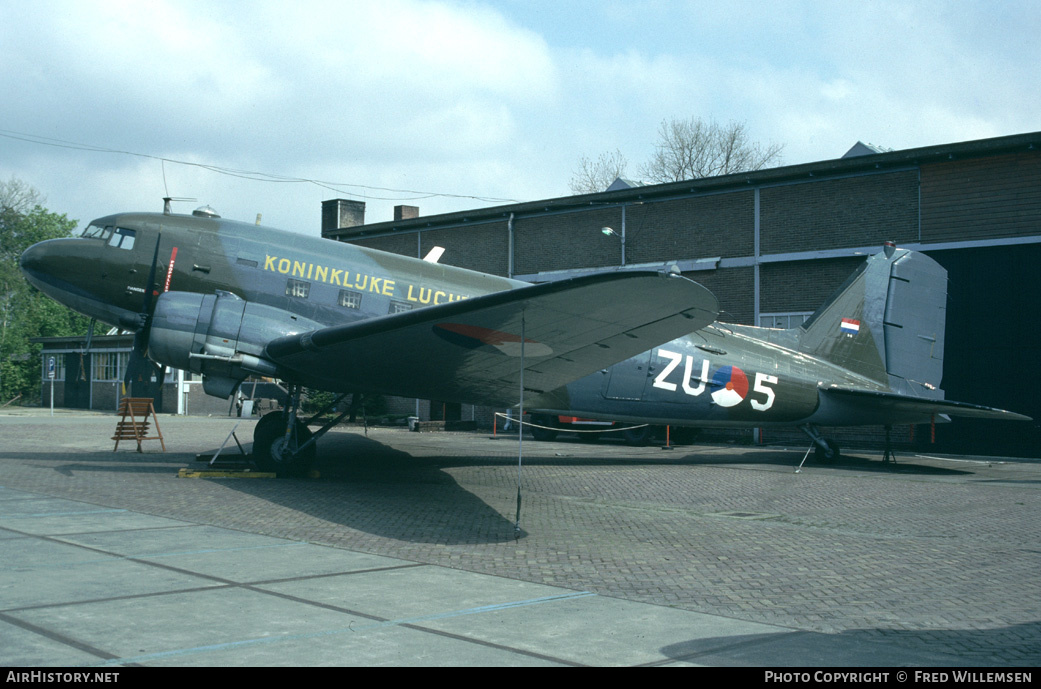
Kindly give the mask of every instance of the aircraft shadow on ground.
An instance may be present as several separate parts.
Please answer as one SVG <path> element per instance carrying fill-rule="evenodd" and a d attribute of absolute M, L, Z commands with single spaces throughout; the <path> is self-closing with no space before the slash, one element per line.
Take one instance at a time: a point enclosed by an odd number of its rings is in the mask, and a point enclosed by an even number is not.
<path fill-rule="evenodd" d="M 1031 622 L 987 630 L 960 629 L 946 630 L 903 630 L 855 629 L 833 634 L 805 631 L 703 638 L 672 644 L 660 650 L 672 660 L 719 667 L 793 667 L 810 668 L 833 667 L 890 667 L 891 681 L 896 679 L 894 668 L 911 664 L 932 666 L 935 656 L 947 655 L 935 664 L 941 667 L 1036 667 L 1041 661 L 1041 622 Z M 999 657 L 996 649 L 1001 649 L 1005 657 Z M 1010 662 L 1009 656 L 1018 658 Z"/>
<path fill-rule="evenodd" d="M 374 535 L 409 542 L 455 544 L 507 542 L 526 535 L 523 529 L 518 533 L 509 515 L 515 506 L 511 499 L 494 506 L 465 489 L 432 458 L 417 457 L 360 434 L 329 434 L 324 438 L 314 468 L 318 473 L 318 478 L 234 482 L 230 487 L 306 513 L 322 520 Z"/>
<path fill-rule="evenodd" d="M 587 441 L 563 439 L 548 443 L 532 442 L 525 439 L 524 464 L 562 464 L 598 466 L 611 465 L 710 465 L 714 466 L 741 465 L 773 466 L 797 468 L 802 459 L 802 453 L 785 448 L 757 447 L 742 450 L 738 447 L 715 445 L 675 445 L 657 458 L 648 455 L 628 457 L 613 454 L 607 457 L 569 456 L 568 447 L 595 448 L 601 442 L 605 449 L 625 449 L 621 442 L 603 441 L 592 443 Z M 839 470 L 872 471 L 887 473 L 950 476 L 972 475 L 973 471 L 917 463 L 912 455 L 898 454 L 896 461 L 886 463 L 881 460 L 881 453 L 851 451 L 833 462 L 825 464 L 817 463 L 812 452 L 803 467 L 807 469 L 822 468 Z M 461 458 L 462 463 L 469 464 L 484 463 L 488 458 Z"/>
<path fill-rule="evenodd" d="M 881 453 L 857 452 L 848 452 L 832 462 L 824 464 L 816 462 L 812 452 L 804 465 L 806 469 L 826 469 L 852 471 L 870 471 L 884 473 L 947 476 L 959 476 L 975 474 L 972 470 L 956 469 L 919 463 L 911 455 L 897 455 L 896 461 L 886 462 L 881 461 Z M 698 463 L 709 465 L 743 464 L 789 466 L 797 468 L 803 457 L 797 452 L 781 450 L 771 451 L 765 447 L 741 452 L 732 452 L 727 454 L 709 453 L 697 455 Z"/>
<path fill-rule="evenodd" d="M 453 544 L 507 542 L 526 535 L 523 529 L 518 533 L 506 513 L 512 514 L 515 505 L 503 503 L 501 512 L 463 488 L 436 465 L 360 435 L 346 434 L 323 446 L 316 465 L 320 478 L 280 479 L 240 479 L 220 480 L 223 488 L 254 496 L 326 522 L 336 528 L 340 526 L 379 536 L 411 542 Z M 78 452 L 72 462 L 67 454 L 12 452 L 0 452 L 0 461 L 28 461 L 38 465 L 52 464 L 50 468 L 64 476 L 162 473 L 170 476 L 182 468 L 199 471 L 211 468 L 190 453 Z M 156 509 L 143 511 L 163 515 L 161 496 L 154 496 Z M 235 447 L 220 457 L 243 459 Z M 229 467 L 224 463 L 213 468 Z"/>
<path fill-rule="evenodd" d="M 512 494 L 495 507 L 464 488 L 445 469 L 470 466 L 515 467 L 518 459 L 499 450 L 495 456 L 448 454 L 415 456 L 358 433 L 336 433 L 325 437 L 315 466 L 319 479 L 231 480 L 222 483 L 228 489 L 256 496 L 332 524 L 375 535 L 409 542 L 454 544 L 506 542 L 526 535 L 523 529 L 517 533 L 512 518 L 516 506 Z M 796 467 L 797 453 L 762 449 L 713 451 L 712 446 L 680 446 L 671 451 L 663 451 L 660 458 L 648 455 L 628 457 L 610 453 L 606 456 L 567 456 L 567 443 L 525 443 L 525 466 L 712 466 L 745 465 Z M 201 471 L 209 466 L 187 453 L 136 452 L 132 451 L 78 453 L 71 462 L 69 456 L 46 453 L 28 457 L 25 452 L 0 453 L 0 459 L 53 461 L 53 470 L 69 477 L 79 473 L 168 473 L 184 467 Z M 828 469 L 870 470 L 949 475 L 967 472 L 911 464 L 883 465 L 880 461 L 855 457 L 843 457 Z M 222 453 L 222 459 L 243 461 L 233 446 Z"/>

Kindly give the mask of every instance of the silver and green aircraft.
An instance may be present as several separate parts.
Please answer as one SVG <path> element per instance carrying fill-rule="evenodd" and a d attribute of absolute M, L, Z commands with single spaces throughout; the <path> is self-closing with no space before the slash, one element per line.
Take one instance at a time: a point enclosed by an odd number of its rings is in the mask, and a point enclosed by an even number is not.
<path fill-rule="evenodd" d="M 287 383 L 291 394 L 285 409 L 265 415 L 255 427 L 253 454 L 259 466 L 286 474 L 301 473 L 315 457 L 315 443 L 339 418 L 312 433 L 297 415 L 301 387 L 347 393 L 372 393 L 509 407 L 520 403 L 544 419 L 559 414 L 678 426 L 798 426 L 810 436 L 824 458 L 837 454 L 836 446 L 817 427 L 929 422 L 939 414 L 1022 420 L 1028 418 L 1002 410 L 943 400 L 941 385 L 947 273 L 928 257 L 891 246 L 869 259 L 808 322 L 787 331 L 717 323 L 718 302 L 709 290 L 671 270 L 600 274 L 536 285 L 338 242 L 222 219 L 207 208 L 188 215 L 131 212 L 96 219 L 75 238 L 44 241 L 25 250 L 20 266 L 29 281 L 51 297 L 92 318 L 137 332 L 126 379 L 129 384 L 162 378 L 162 365 L 201 373 L 206 393 L 227 399 L 249 375 L 275 377 Z"/>

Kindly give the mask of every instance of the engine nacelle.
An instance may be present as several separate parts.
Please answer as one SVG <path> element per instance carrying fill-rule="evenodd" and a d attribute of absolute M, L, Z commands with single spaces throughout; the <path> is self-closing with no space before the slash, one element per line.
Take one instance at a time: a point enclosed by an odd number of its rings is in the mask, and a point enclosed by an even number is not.
<path fill-rule="evenodd" d="M 214 294 L 167 292 L 158 298 L 152 320 L 148 346 L 150 358 L 169 366 L 202 374 L 206 394 L 227 398 L 246 377 L 252 374 L 278 377 L 277 365 L 263 357 L 266 344 L 274 338 L 320 329 L 321 324 L 274 307 L 248 302 L 229 292 L 219 291 Z"/>

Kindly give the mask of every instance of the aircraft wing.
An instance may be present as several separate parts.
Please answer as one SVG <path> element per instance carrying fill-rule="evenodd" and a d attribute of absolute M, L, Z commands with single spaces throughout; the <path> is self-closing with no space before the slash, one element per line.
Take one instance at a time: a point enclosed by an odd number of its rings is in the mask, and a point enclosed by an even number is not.
<path fill-rule="evenodd" d="M 946 415 L 958 417 L 1016 421 L 1032 421 L 1030 417 L 1001 409 L 968 403 L 938 399 L 916 398 L 894 393 L 839 387 L 821 388 L 822 397 L 830 397 L 847 409 L 860 409 L 863 414 L 862 418 L 879 418 L 878 423 L 926 423 L 934 416 Z M 911 417 L 920 417 L 919 421 L 912 421 Z"/>
<path fill-rule="evenodd" d="M 518 402 L 523 332 L 524 386 L 527 394 L 540 394 L 711 324 L 718 313 L 718 301 L 708 289 L 679 275 L 643 271 L 601 274 L 524 287 L 363 321 L 275 339 L 266 346 L 266 356 L 277 363 L 292 381 L 327 390 L 371 392 L 420 398 L 511 406 Z"/>

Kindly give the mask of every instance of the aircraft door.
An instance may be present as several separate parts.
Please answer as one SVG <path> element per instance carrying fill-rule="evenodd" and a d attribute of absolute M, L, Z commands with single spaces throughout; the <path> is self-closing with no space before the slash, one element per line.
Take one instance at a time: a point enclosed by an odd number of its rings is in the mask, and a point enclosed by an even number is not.
<path fill-rule="evenodd" d="M 176 267 L 173 279 L 175 283 L 183 279 L 187 283 L 179 283 L 182 290 L 206 292 L 216 289 L 226 289 L 237 284 L 228 264 L 236 254 L 238 242 L 236 238 L 224 236 L 214 228 L 192 231 L 192 241 L 181 247 L 176 256 Z M 169 289 L 177 289 L 172 285 Z"/>
<path fill-rule="evenodd" d="M 603 390 L 603 396 L 609 399 L 628 400 L 641 400 L 650 372 L 651 352 L 645 352 L 627 360 L 611 366 L 605 379 Z"/>

